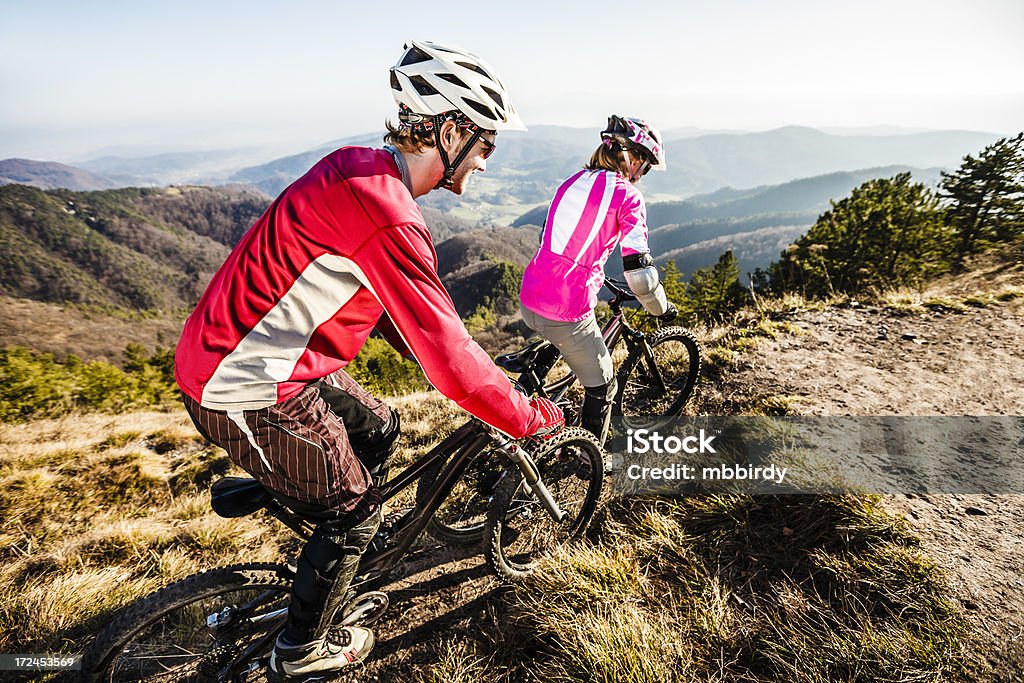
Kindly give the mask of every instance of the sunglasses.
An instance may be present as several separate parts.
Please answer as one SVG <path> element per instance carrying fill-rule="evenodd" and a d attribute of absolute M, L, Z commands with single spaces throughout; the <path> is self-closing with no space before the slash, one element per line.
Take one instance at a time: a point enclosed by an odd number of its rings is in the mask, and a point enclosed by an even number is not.
<path fill-rule="evenodd" d="M 482 153 L 483 159 L 488 159 L 493 153 L 496 147 L 495 143 L 490 141 L 483 137 L 479 137 L 479 141 L 483 143 L 484 147 L 484 151 Z"/>

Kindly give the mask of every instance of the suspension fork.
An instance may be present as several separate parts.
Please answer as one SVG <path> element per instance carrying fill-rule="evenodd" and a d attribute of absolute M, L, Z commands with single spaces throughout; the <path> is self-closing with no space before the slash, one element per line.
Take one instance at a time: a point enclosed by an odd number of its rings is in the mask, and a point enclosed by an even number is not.
<path fill-rule="evenodd" d="M 646 335 L 639 331 L 632 329 L 623 318 L 619 316 L 619 326 L 614 330 L 615 334 L 623 336 L 631 353 L 638 348 L 642 354 L 642 359 L 647 371 L 647 375 L 656 383 L 659 389 L 663 392 L 667 390 L 666 384 L 654 357 L 653 349 L 647 340 Z M 608 327 L 612 327 L 610 322 Z"/>
<path fill-rule="evenodd" d="M 500 434 L 494 433 L 496 447 L 517 465 L 524 478 L 524 483 L 529 491 L 541 504 L 554 521 L 561 522 L 566 514 L 555 500 L 540 477 L 539 470 L 529 453 L 515 442 Z"/>

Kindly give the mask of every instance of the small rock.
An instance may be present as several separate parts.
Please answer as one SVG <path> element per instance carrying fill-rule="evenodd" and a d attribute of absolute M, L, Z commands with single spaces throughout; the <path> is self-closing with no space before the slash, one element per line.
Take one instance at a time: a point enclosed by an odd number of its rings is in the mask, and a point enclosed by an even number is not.
<path fill-rule="evenodd" d="M 905 333 L 901 335 L 901 339 L 906 340 L 913 340 L 917 338 L 917 335 L 910 333 Z"/>
<path fill-rule="evenodd" d="M 988 514 L 985 510 L 974 506 L 969 506 L 964 509 L 964 511 L 967 515 L 976 516 L 984 516 Z"/>

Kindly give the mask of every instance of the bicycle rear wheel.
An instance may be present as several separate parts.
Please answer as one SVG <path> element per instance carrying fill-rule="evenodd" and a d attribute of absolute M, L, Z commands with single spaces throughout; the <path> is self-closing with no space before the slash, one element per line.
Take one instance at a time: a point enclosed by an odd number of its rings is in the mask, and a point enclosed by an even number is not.
<path fill-rule="evenodd" d="M 701 368 L 701 353 L 699 344 L 692 334 L 685 328 L 674 326 L 660 329 L 645 339 L 652 355 L 647 355 L 644 345 L 639 345 L 632 350 L 620 369 L 617 378 L 619 388 L 613 404 L 613 415 L 622 416 L 627 424 L 633 419 L 660 417 L 672 417 L 680 415 L 696 384 Z"/>
<path fill-rule="evenodd" d="M 582 428 L 570 427 L 542 447 L 533 457 L 542 480 L 565 515 L 561 522 L 556 522 L 527 488 L 518 469 L 509 469 L 498 484 L 488 512 L 484 549 L 487 560 L 499 575 L 510 581 L 524 578 L 536 569 L 539 562 L 560 547 L 581 537 L 589 525 L 597 506 L 604 478 L 604 466 L 601 448 L 593 436 Z"/>
<path fill-rule="evenodd" d="M 135 603 L 117 617 L 98 636 L 83 658 L 83 680 L 96 682 L 139 681 L 165 682 L 174 681 L 217 681 L 224 670 L 252 644 L 257 647 L 239 667 L 239 674 L 225 679 L 236 681 L 254 680 L 263 674 L 267 658 L 287 615 L 293 575 L 287 565 L 253 564 L 219 568 L 191 576 L 155 592 Z"/>

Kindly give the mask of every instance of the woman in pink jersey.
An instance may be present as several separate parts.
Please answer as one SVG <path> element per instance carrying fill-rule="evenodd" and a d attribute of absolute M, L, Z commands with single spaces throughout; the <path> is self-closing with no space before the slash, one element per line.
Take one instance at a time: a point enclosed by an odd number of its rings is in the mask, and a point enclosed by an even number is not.
<path fill-rule="evenodd" d="M 678 314 L 674 305 L 668 302 L 649 251 L 644 198 L 634 184 L 652 168 L 664 171 L 666 164 L 660 133 L 643 120 L 612 115 L 600 137 L 602 141 L 583 170 L 566 179 L 557 190 L 548 213 L 539 250 L 525 270 L 521 292 L 521 313 L 526 324 L 554 344 L 585 388 L 585 397 L 582 412 L 582 425 L 603 441 L 607 432 L 611 401 L 616 391 L 611 357 L 599 331 L 594 312 L 598 293 L 604 281 L 604 265 L 618 244 L 621 248 L 626 281 L 648 313 L 669 321 Z"/>

